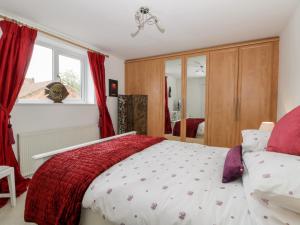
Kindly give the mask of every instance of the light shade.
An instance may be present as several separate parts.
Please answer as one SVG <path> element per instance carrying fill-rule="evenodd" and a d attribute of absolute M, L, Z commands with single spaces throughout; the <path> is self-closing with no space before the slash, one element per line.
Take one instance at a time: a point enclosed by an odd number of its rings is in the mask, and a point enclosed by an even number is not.
<path fill-rule="evenodd" d="M 270 131 L 272 131 L 275 125 L 274 122 L 262 122 L 259 128 L 259 130 Z"/>

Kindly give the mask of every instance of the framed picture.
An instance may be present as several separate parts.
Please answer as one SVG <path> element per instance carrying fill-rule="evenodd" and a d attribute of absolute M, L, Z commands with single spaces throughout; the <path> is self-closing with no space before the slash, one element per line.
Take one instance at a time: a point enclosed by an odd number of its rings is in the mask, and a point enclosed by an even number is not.
<path fill-rule="evenodd" d="M 117 80 L 109 79 L 109 96 L 114 97 L 118 97 L 118 82 Z"/>

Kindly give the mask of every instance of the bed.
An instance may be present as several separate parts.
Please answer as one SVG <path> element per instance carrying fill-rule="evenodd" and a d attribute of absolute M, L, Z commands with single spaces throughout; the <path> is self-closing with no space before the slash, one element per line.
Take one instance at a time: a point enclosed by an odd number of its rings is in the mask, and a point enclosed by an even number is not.
<path fill-rule="evenodd" d="M 221 183 L 225 157 L 229 149 L 217 147 L 209 147 L 203 145 L 166 140 L 162 140 L 122 160 L 95 177 L 87 187 L 82 199 L 80 225 L 169 225 L 182 224 L 197 225 L 201 224 L 214 225 L 251 225 L 280 224 L 284 223 L 266 223 L 264 218 L 258 218 L 251 211 L 253 204 L 258 204 L 247 200 L 249 192 L 243 185 L 241 179 L 227 184 Z M 71 149 L 63 150 L 35 157 L 40 165 L 59 152 L 70 151 Z M 119 136 L 100 141 L 108 142 L 121 136 Z M 131 133 L 126 135 L 135 135 Z"/>
<path fill-rule="evenodd" d="M 186 121 L 186 137 L 193 138 L 200 137 L 204 135 L 204 131 L 205 119 L 203 118 L 187 118 Z M 180 131 L 181 123 L 180 121 L 176 121 L 173 128 L 173 135 L 176 136 L 180 136 Z"/>
<path fill-rule="evenodd" d="M 119 164 L 117 164 L 98 177 L 93 181 L 84 195 L 83 206 L 85 213 L 89 215 L 82 218 L 82 225 L 88 225 L 91 219 L 100 220 L 102 225 L 123 224 L 137 225 L 146 224 L 160 225 L 175 224 L 199 224 L 200 220 L 204 224 L 223 224 L 229 225 L 240 224 L 247 225 L 253 224 L 249 215 L 246 201 L 241 182 L 237 181 L 226 185 L 221 183 L 222 171 L 227 150 L 220 148 L 213 148 L 202 145 L 172 141 L 166 140 L 130 157 Z"/>

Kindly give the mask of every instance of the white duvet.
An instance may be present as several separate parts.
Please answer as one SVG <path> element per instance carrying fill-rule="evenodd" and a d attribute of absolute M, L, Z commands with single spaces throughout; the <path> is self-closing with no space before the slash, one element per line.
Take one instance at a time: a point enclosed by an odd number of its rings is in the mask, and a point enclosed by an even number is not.
<path fill-rule="evenodd" d="M 254 225 L 249 210 L 241 180 L 227 184 L 221 184 L 224 161 L 227 153 L 227 149 L 173 141 L 164 141 L 140 152 L 113 166 L 94 180 L 86 192 L 83 201 L 83 207 L 90 208 L 94 211 L 101 213 L 103 218 L 112 224 L 121 225 L 174 225 L 178 224 L 195 225 Z"/>

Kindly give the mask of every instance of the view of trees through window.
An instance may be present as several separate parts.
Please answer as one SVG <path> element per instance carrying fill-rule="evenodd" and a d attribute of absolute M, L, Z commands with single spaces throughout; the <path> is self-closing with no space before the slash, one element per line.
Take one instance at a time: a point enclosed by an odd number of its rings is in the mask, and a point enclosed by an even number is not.
<path fill-rule="evenodd" d="M 61 55 L 59 55 L 59 76 L 61 80 L 61 81 L 66 87 L 70 95 L 70 98 L 75 99 L 80 99 L 81 97 L 81 64 L 80 60 Z"/>
<path fill-rule="evenodd" d="M 43 100 L 47 99 L 45 95 L 45 87 L 49 84 L 55 81 L 61 81 L 66 87 L 69 93 L 69 95 L 66 100 L 82 100 L 82 61 L 75 57 L 71 57 L 60 54 L 55 55 L 55 51 L 51 48 L 36 44 L 34 48 L 32 56 L 28 70 L 22 87 L 18 98 L 21 100 Z M 54 71 L 59 72 L 56 75 Z M 56 56 L 58 60 L 54 60 Z"/>
<path fill-rule="evenodd" d="M 68 70 L 61 73 L 59 74 L 61 81 L 63 84 L 71 87 L 78 93 L 80 93 L 80 77 L 79 79 L 78 74 L 74 74 L 76 73 L 72 70 Z"/>

